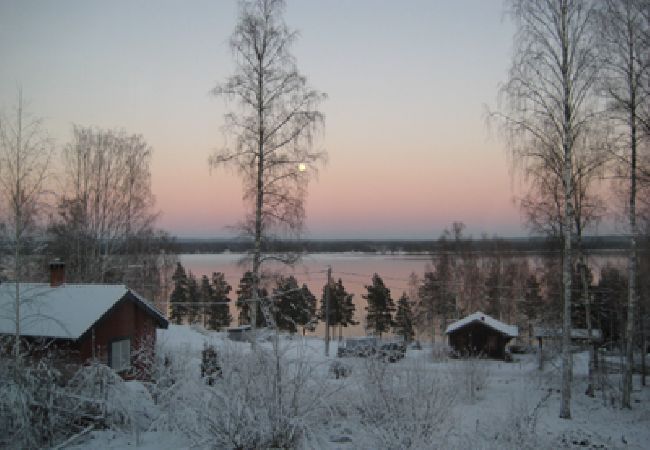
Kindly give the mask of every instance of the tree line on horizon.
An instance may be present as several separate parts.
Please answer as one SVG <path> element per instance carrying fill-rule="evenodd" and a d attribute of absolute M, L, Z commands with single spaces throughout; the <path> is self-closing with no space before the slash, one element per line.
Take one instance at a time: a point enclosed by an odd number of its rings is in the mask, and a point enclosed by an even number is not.
<path fill-rule="evenodd" d="M 497 245 L 489 252 L 478 253 L 466 245 L 462 223 L 456 223 L 441 236 L 438 243 L 444 251 L 433 255 L 422 274 L 411 273 L 407 287 L 398 298 L 393 298 L 390 287 L 385 284 L 380 274 L 373 275 L 362 296 L 366 302 L 363 310 L 357 310 L 352 294 L 346 291 L 342 277 L 323 287 L 318 308 L 316 298 L 305 284 L 300 285 L 295 276 L 277 276 L 258 292 L 259 299 L 270 299 L 275 320 L 280 330 L 292 333 L 314 331 L 317 322 L 326 322 L 326 295 L 330 295 L 330 325 L 342 339 L 342 328 L 362 324 L 364 332 L 381 336 L 387 334 L 401 337 L 406 341 L 429 339 L 433 342 L 443 334 L 450 323 L 474 312 L 481 311 L 506 323 L 519 325 L 523 342 L 533 340 L 533 326 L 556 328 L 561 327 L 562 278 L 560 254 L 551 254 L 544 256 L 540 267 L 531 266 L 528 260 L 515 256 Z M 627 283 L 626 275 L 618 266 L 608 263 L 602 267 L 586 269 L 593 306 L 589 312 L 594 327 L 602 331 L 603 344 L 610 348 L 619 348 L 623 345 Z M 206 323 L 213 312 L 205 298 L 219 298 L 227 321 L 207 326 L 217 330 L 229 327 L 233 319 L 227 315 L 231 299 L 226 295 L 233 290 L 227 283 L 220 290 L 225 296 L 204 296 L 192 274 L 184 275 L 184 268 L 178 262 L 175 276 L 176 284 L 171 298 L 170 319 L 176 323 Z M 236 292 L 237 325 L 249 325 L 251 319 L 252 281 L 250 272 L 245 272 L 240 281 Z M 586 328 L 585 304 L 579 300 L 581 271 L 574 268 L 574 300 L 571 306 L 572 322 L 575 328 Z M 650 257 L 642 257 L 640 273 L 650 273 Z M 649 286 L 644 281 L 642 304 L 648 303 Z M 258 328 L 267 326 L 261 312 L 256 317 Z M 186 289 L 187 281 L 179 281 L 178 273 L 196 287 Z M 223 274 L 217 273 L 211 276 L 216 277 L 223 281 Z M 203 275 L 201 285 L 207 284 L 208 277 Z"/>

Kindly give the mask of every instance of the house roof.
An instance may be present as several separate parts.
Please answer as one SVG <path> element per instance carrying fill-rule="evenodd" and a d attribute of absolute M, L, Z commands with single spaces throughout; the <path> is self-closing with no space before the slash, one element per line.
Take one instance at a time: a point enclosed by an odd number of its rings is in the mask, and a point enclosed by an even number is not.
<path fill-rule="evenodd" d="M 123 285 L 87 284 L 66 284 L 55 287 L 45 283 L 20 283 L 20 329 L 22 335 L 70 339 L 78 339 L 119 302 L 126 299 L 132 300 L 155 318 L 161 326 L 167 327 L 167 319 L 148 301 Z M 15 334 L 15 309 L 16 287 L 15 283 L 1 283 L 0 288 L 0 334 Z"/>
<path fill-rule="evenodd" d="M 470 324 L 470 323 L 477 322 L 481 323 L 509 337 L 518 337 L 518 327 L 514 325 L 508 325 L 481 312 L 476 312 L 449 325 L 444 333 L 448 334 L 451 333 Z"/>
<path fill-rule="evenodd" d="M 533 327 L 533 333 L 536 338 L 541 338 L 548 337 L 546 338 L 561 337 L 564 331 L 560 328 Z M 574 339 L 584 340 L 588 339 L 589 334 L 588 329 L 578 328 L 571 328 L 571 338 Z M 596 328 L 592 328 L 591 332 L 593 340 L 597 341 L 601 341 L 603 337 L 601 330 Z"/>

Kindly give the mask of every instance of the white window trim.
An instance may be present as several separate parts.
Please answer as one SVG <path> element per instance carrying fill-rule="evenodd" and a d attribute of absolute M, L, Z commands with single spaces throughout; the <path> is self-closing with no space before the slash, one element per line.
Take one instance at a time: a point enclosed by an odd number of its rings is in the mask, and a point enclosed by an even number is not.
<path fill-rule="evenodd" d="M 117 372 L 127 370 L 131 368 L 131 352 L 130 339 L 128 338 L 126 339 L 119 340 L 111 342 L 111 359 L 110 364 L 113 369 Z"/>

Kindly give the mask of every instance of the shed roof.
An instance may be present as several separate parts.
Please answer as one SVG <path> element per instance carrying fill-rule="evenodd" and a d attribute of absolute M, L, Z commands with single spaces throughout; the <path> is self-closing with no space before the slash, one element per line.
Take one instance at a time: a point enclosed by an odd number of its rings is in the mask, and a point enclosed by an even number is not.
<path fill-rule="evenodd" d="M 129 298 L 153 316 L 161 326 L 166 327 L 169 321 L 151 303 L 138 294 L 123 285 L 91 284 L 68 284 L 52 287 L 46 283 L 20 283 L 20 327 L 22 335 L 70 339 L 78 339 L 121 300 Z M 15 309 L 16 287 L 15 283 L 2 283 L 0 287 L 0 334 L 11 334 L 15 332 Z"/>
<path fill-rule="evenodd" d="M 488 315 L 478 311 L 449 325 L 444 334 L 448 334 L 460 329 L 474 322 L 479 322 L 509 337 L 518 337 L 518 327 L 514 325 L 508 325 Z"/>
<path fill-rule="evenodd" d="M 561 337 L 564 331 L 560 328 L 533 327 L 533 333 L 536 338 L 541 338 L 548 337 L 546 338 Z M 571 338 L 584 340 L 588 339 L 589 334 L 588 329 L 578 328 L 571 328 Z M 591 332 L 592 334 L 592 339 L 599 342 L 603 338 L 601 329 L 592 328 Z"/>

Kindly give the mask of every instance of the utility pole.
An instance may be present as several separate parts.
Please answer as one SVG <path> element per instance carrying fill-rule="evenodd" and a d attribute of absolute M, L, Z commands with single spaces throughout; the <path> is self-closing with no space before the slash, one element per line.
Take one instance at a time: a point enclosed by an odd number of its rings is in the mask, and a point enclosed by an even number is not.
<path fill-rule="evenodd" d="M 330 332 L 330 300 L 331 278 L 331 266 L 328 266 L 327 275 L 327 288 L 325 292 L 326 309 L 325 332 L 325 356 L 329 357 Z"/>

